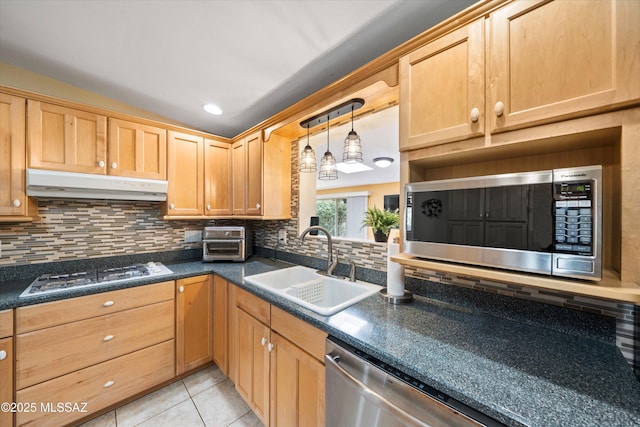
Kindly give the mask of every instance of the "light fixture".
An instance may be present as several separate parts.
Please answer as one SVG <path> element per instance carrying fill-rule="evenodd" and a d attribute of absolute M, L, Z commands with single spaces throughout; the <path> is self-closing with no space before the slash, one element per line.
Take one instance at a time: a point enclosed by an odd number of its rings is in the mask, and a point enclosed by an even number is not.
<path fill-rule="evenodd" d="M 315 152 L 309 143 L 309 128 L 307 128 L 307 144 L 301 154 L 299 166 L 299 171 L 302 172 L 309 173 L 316 172 L 317 168 L 316 163 L 316 157 Z"/>
<path fill-rule="evenodd" d="M 389 157 L 379 157 L 373 159 L 374 163 L 377 167 L 384 168 L 390 166 L 392 162 L 393 164 L 394 159 Z"/>
<path fill-rule="evenodd" d="M 212 104 L 205 104 L 204 106 L 203 104 L 203 109 L 207 112 L 214 115 L 221 115 L 223 112 L 219 106 Z"/>
<path fill-rule="evenodd" d="M 344 143 L 343 156 L 343 162 L 348 164 L 351 163 L 363 163 L 362 149 L 361 144 L 361 140 L 358 134 L 354 131 L 353 126 L 353 118 L 354 104 L 351 104 L 351 122 L 352 128 L 345 139 Z"/>
<path fill-rule="evenodd" d="M 329 121 L 330 117 L 327 114 L 327 150 L 324 155 L 321 161 L 320 169 L 318 179 L 323 180 L 333 180 L 338 179 L 338 177 L 335 156 L 330 152 L 329 143 Z"/>

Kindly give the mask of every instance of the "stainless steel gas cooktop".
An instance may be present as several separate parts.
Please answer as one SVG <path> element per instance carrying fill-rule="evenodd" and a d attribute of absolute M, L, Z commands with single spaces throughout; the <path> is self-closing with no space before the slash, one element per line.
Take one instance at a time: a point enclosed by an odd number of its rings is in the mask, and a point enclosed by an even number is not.
<path fill-rule="evenodd" d="M 40 276 L 35 280 L 31 284 L 20 296 L 21 298 L 63 291 L 102 284 L 120 282 L 124 282 L 140 278 L 161 276 L 172 274 L 172 271 L 161 263 L 150 262 L 146 264 L 139 264 L 123 267 L 112 268 L 101 270 L 94 270 L 65 274 L 47 274 Z"/>

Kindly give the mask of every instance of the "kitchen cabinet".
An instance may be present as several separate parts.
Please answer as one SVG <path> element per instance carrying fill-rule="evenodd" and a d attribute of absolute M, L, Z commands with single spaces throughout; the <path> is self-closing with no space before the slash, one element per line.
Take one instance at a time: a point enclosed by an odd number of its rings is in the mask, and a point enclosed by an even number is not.
<path fill-rule="evenodd" d="M 233 215 L 252 217 L 258 216 L 264 219 L 290 219 L 291 175 L 290 141 L 283 137 L 272 134 L 268 141 L 263 141 L 262 132 L 257 132 L 233 143 L 232 150 L 233 176 Z"/>
<path fill-rule="evenodd" d="M 167 146 L 165 129 L 124 120 L 108 118 L 108 171 L 109 175 L 161 180 L 166 180 L 166 156 Z"/>
<path fill-rule="evenodd" d="M 14 362 L 13 339 L 13 310 L 4 310 L 0 312 L 0 403 L 7 402 L 13 402 L 14 380 Z M 0 425 L 5 426 L 9 426 L 13 425 L 13 413 L 6 411 L 0 411 Z"/>
<path fill-rule="evenodd" d="M 96 113 L 69 108 L 34 100 L 28 100 L 28 162 L 30 168 L 45 169 L 70 172 L 102 174 L 107 174 L 107 148 L 106 144 L 107 128 L 107 117 Z"/>
<path fill-rule="evenodd" d="M 212 341 L 212 295 L 211 276 L 204 275 L 181 279 L 176 281 L 176 375 L 181 374 L 211 361 L 213 356 Z"/>
<path fill-rule="evenodd" d="M 27 197 L 26 192 L 25 172 L 26 166 L 26 148 L 25 125 L 26 102 L 25 98 L 0 93 L 0 154 L 0 205 L 0 222 L 7 222 L 30 221 L 36 219 L 37 205 L 35 201 Z"/>
<path fill-rule="evenodd" d="M 200 136 L 182 132 L 168 131 L 168 140 L 167 168 L 168 180 L 168 190 L 165 212 L 167 216 L 202 216 L 204 211 L 204 139 Z"/>
<path fill-rule="evenodd" d="M 232 320 L 235 324 L 233 331 L 236 335 L 235 350 L 231 353 L 235 359 L 235 381 L 237 390 L 264 424 L 272 426 L 305 425 L 313 425 L 324 426 L 325 398 L 324 363 L 323 363 L 326 334 L 244 290 L 232 286 L 235 302 Z"/>
<path fill-rule="evenodd" d="M 587 2 L 535 0 L 511 2 L 491 13 L 488 19 L 479 19 L 430 42 L 399 59 L 400 95 L 400 151 L 406 151 L 475 138 L 479 144 L 470 146 L 450 145 L 450 153 L 471 147 L 480 148 L 491 145 L 491 138 L 478 139 L 486 134 L 491 134 L 600 113 L 640 103 L 640 62 L 636 53 L 640 40 L 637 24 L 640 20 L 640 3 L 633 1 L 602 0 L 594 4 Z M 444 146 L 437 154 L 448 153 Z"/>
<path fill-rule="evenodd" d="M 637 103 L 640 99 L 640 62 L 636 51 L 640 41 L 638 26 L 640 19 L 640 3 L 633 1 L 604 0 L 596 2 L 564 1 L 540 1 L 512 2 L 491 14 L 489 21 L 488 81 L 490 82 L 487 108 L 493 132 L 600 112 L 604 109 Z"/>
<path fill-rule="evenodd" d="M 229 283 L 219 276 L 215 275 L 213 277 L 213 360 L 221 371 L 229 377 Z"/>
<path fill-rule="evenodd" d="M 205 138 L 204 142 L 205 146 L 204 168 L 205 178 L 205 215 L 221 216 L 228 215 L 232 215 L 233 186 L 232 165 L 232 148 L 231 144 Z"/>
<path fill-rule="evenodd" d="M 52 426 L 66 424 L 148 389 L 157 384 L 173 378 L 175 374 L 175 318 L 174 281 L 169 281 L 150 285 L 23 307 L 16 308 L 16 402 L 24 404 L 37 402 L 36 412 L 19 412 L 16 416 L 17 425 Z M 54 410 L 57 402 L 86 402 L 86 412 Z"/>
<path fill-rule="evenodd" d="M 485 75 L 484 52 L 484 20 L 479 20 L 446 35 L 399 59 L 400 91 L 400 149 L 404 150 L 439 144 L 445 142 L 463 139 L 484 134 L 484 93 Z"/>

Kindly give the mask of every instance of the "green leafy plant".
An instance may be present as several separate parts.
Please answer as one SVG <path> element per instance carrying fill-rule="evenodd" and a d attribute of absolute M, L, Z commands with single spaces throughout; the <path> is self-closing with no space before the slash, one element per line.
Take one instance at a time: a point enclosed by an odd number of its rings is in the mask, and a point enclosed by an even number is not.
<path fill-rule="evenodd" d="M 363 225 L 366 226 L 371 227 L 374 233 L 379 231 L 388 237 L 390 232 L 391 228 L 398 227 L 399 223 L 399 213 L 397 209 L 393 211 L 389 210 L 382 210 L 375 206 L 371 208 L 368 208 L 365 212 L 365 216 L 363 220 Z"/>

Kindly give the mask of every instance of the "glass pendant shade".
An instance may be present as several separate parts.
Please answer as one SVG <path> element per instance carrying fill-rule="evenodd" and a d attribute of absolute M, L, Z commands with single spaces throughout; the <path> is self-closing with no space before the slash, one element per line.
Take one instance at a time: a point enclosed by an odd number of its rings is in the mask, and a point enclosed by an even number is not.
<path fill-rule="evenodd" d="M 308 132 L 307 139 L 307 144 L 301 154 L 299 166 L 299 172 L 303 172 L 308 173 L 316 172 L 317 168 L 316 163 L 316 157 L 315 152 L 309 143 L 309 128 L 307 128 Z"/>
<path fill-rule="evenodd" d="M 362 149 L 361 144 L 361 140 L 358 134 L 354 131 L 353 126 L 353 106 L 352 104 L 351 113 L 351 120 L 352 128 L 345 139 L 344 143 L 343 154 L 343 163 L 363 163 Z"/>
<path fill-rule="evenodd" d="M 318 179 L 323 180 L 333 180 L 338 179 L 337 167 L 335 158 L 330 151 L 329 146 L 329 121 L 330 117 L 327 115 L 327 150 L 322 158 L 319 172 Z"/>

